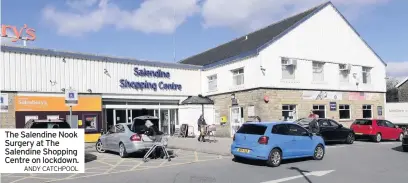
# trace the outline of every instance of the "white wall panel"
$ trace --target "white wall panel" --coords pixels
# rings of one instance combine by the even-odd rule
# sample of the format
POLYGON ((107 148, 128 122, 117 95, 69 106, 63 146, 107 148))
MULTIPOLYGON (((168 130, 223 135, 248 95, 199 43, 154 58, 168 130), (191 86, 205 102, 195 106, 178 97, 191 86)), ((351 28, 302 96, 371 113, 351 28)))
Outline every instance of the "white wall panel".
POLYGON ((48 56, 9 52, 1 52, 1 79, 0 77, 2 91, 3 90, 37 92, 62 92, 61 89, 71 87, 82 93, 87 93, 90 88, 93 93, 130 94, 157 95, 178 95, 183 96, 199 94, 201 89, 200 82, 200 70, 193 70, 169 68, 162 68, 125 63, 121 63, 105 61, 65 58, 65 62, 63 62, 63 57, 48 56), (182 91, 164 91, 159 89, 155 91, 147 89, 142 90, 138 90, 126 88, 121 89, 119 79, 126 79, 130 81, 145 81, 157 83, 161 81, 168 83, 182 84, 182 91), (155 70, 160 69, 163 71, 170 72, 170 79, 165 78, 139 77, 134 75, 133 67, 141 69, 155 70), (105 68, 109 72, 110 77, 103 73, 105 68))

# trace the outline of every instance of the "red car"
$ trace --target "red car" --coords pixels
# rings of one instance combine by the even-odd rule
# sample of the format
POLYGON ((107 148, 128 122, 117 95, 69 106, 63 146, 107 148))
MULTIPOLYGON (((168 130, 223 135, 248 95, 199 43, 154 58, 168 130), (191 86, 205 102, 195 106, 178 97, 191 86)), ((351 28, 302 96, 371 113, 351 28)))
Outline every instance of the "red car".
POLYGON ((399 128, 391 122, 386 120, 380 119, 356 119, 353 123, 350 128, 354 131, 355 135, 356 138, 367 137, 372 138, 375 142, 379 142, 382 140, 393 140, 402 141, 402 140, 404 136, 404 131, 400 128, 399 128))

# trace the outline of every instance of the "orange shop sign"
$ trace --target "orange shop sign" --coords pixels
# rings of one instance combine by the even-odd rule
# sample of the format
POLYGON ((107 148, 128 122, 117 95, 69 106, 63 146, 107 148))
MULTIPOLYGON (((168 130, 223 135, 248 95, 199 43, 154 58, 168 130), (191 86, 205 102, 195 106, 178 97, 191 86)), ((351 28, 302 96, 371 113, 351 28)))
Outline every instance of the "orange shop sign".
MULTIPOLYGON (((33 96, 16 96, 15 101, 15 110, 18 111, 69 111, 69 107, 65 103, 65 97, 55 97, 33 96)), ((101 111, 102 105, 101 97, 97 96, 79 96, 78 101, 78 105, 73 106, 73 111, 101 111)))
POLYGON ((15 42, 19 40, 25 40, 34 41, 36 38, 35 30, 31 28, 28 28, 27 24, 24 24, 24 26, 20 28, 18 28, 15 26, 10 25, 6 25, 2 24, 2 30, 1 37, 7 37, 12 38, 12 42, 15 42))

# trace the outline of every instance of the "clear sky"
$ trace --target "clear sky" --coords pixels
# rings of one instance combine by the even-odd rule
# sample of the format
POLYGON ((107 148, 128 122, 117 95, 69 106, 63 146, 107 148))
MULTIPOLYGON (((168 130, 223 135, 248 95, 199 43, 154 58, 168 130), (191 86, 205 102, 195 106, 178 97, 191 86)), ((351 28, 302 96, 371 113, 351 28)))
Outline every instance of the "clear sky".
MULTIPOLYGON (((199 53, 293 14, 325 2, 321 0, 1 0, 1 23, 21 26, 25 24, 36 30, 37 39, 28 46, 54 49, 134 58, 148 60, 173 62, 199 53), (177 58, 172 57, 175 49, 177 58)), ((408 76, 408 0, 332 0, 359 33, 368 43, 388 64, 389 75, 400 78, 408 76)), ((13 44, 8 40, 2 39, 2 44, 13 44)))

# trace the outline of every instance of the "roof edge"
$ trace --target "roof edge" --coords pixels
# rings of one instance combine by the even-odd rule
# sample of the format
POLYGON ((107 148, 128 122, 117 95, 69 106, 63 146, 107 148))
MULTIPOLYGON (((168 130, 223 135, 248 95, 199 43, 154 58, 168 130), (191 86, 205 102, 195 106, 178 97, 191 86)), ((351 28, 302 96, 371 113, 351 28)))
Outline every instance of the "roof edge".
POLYGON ((294 29, 298 27, 298 26, 306 21, 316 14, 329 5, 334 5, 329 1, 326 2, 314 7, 318 9, 316 9, 308 15, 297 22, 284 31, 282 32, 277 36, 263 45, 257 48, 258 53, 259 52, 271 45, 276 41, 284 36, 294 29))
POLYGON ((118 57, 101 55, 95 54, 91 54, 76 52, 63 51, 59 51, 51 49, 38 48, 34 47, 11 46, 9 45, 1 45, 1 52, 13 52, 20 53, 33 54, 64 57, 70 58, 81 59, 95 60, 104 61, 108 61, 122 63, 129 63, 155 67, 165 67, 172 68, 187 69, 198 70, 202 68, 202 66, 187 64, 176 63, 170 62, 164 62, 152 61, 140 60, 132 58, 118 57))
POLYGON ((398 83, 395 87, 398 88, 404 84, 404 83, 408 81, 408 77, 405 78, 405 79, 398 83))

